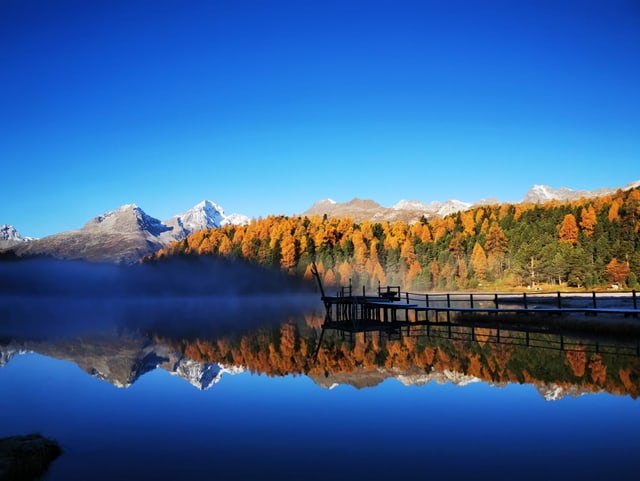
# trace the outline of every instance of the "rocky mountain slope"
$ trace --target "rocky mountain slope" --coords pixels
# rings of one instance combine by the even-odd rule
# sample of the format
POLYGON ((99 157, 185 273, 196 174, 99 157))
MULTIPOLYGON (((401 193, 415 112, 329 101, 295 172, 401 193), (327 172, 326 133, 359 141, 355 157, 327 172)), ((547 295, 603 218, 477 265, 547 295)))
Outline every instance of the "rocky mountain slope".
POLYGON ((366 200, 355 198, 347 202, 340 203, 327 199, 316 202, 313 206, 301 214, 305 216, 318 215, 332 217, 348 217, 357 222, 361 222, 365 220, 376 222, 388 221, 393 222, 397 221, 409 223, 417 222, 423 217, 430 218, 438 216, 443 217, 454 212, 470 208, 473 204, 455 200, 450 200, 443 203, 435 201, 427 205, 419 201, 414 200, 410 201, 402 200, 393 206, 388 208, 380 205, 372 200, 366 200))
POLYGON ((224 374, 235 374, 243 372, 243 368, 226 367, 216 363, 202 363, 196 362, 160 344, 155 343, 140 335, 128 334, 114 338, 108 337, 80 338, 64 340, 36 341, 13 341, 6 345, 0 347, 0 368, 9 362, 13 357, 33 352, 54 358, 73 362, 90 375, 107 382, 119 388, 127 388, 134 384, 141 376, 155 369, 163 369, 173 375, 184 379, 199 390, 206 390, 218 383, 224 374))
POLYGON ((34 256, 41 255, 64 259, 81 259, 98 262, 134 263, 174 241, 182 239, 188 235, 199 230, 231 224, 240 224, 248 221, 248 217, 238 214, 226 216, 222 208, 211 201, 205 200, 184 213, 175 216, 164 222, 150 216, 135 204, 128 204, 98 216, 86 223, 82 228, 64 232, 28 242, 16 241, 6 246, 17 256, 34 256))

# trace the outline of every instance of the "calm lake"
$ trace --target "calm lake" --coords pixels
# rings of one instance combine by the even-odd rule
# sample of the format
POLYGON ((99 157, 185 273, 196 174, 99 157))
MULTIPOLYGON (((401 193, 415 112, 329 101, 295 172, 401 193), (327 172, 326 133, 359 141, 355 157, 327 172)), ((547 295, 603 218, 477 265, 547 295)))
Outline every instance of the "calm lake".
POLYGON ((261 479, 473 479, 638 479, 638 454, 640 450, 640 359, 636 337, 605 338, 503 331, 476 326, 471 337, 468 327, 435 326, 427 333, 368 332, 349 336, 337 331, 322 332, 323 308, 317 295, 295 294, 236 297, 155 297, 128 299, 4 296, 0 302, 0 437, 37 432, 58 441, 65 453, 51 465, 45 480, 186 479, 246 480, 261 479))

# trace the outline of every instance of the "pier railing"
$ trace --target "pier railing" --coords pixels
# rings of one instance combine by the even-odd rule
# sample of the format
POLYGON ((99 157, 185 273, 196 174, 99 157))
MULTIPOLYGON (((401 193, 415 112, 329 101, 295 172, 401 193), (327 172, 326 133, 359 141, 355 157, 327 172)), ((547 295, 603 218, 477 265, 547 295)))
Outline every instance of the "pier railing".
POLYGON ((340 288, 335 296, 322 296, 327 310, 327 321, 351 321, 414 322, 439 320, 442 314, 448 322, 452 313, 485 314, 547 314, 551 315, 578 314, 597 316, 602 314, 631 316, 637 318, 640 314, 638 294, 635 290, 610 292, 554 292, 491 293, 477 292, 432 293, 418 293, 404 292, 397 286, 378 287, 377 292, 373 294, 367 294, 363 288, 362 295, 354 294, 352 285, 340 288))

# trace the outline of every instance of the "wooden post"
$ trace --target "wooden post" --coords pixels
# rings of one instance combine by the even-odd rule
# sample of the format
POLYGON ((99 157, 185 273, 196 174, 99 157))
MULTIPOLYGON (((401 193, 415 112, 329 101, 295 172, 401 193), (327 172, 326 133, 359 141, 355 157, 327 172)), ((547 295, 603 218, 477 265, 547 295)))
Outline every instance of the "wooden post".
POLYGON ((596 292, 594 291, 592 292, 593 308, 596 309, 597 309, 596 292))
POLYGON ((498 295, 496 292, 494 295, 494 304, 496 309, 498 309, 499 308, 498 295))
POLYGON ((473 293, 470 293, 470 308, 472 309, 474 308, 473 293))
POLYGON ((561 301, 561 293, 559 290, 557 293, 557 305, 558 309, 560 309, 562 308, 561 301))
MULTIPOLYGON (((447 308, 449 308, 451 307, 450 298, 450 293, 447 293, 447 308)), ((449 324, 450 320, 450 311, 451 310, 447 309, 447 321, 449 324)), ((450 332, 450 327, 449 330, 450 332)))
POLYGON ((526 311, 528 309, 527 302, 527 297, 526 292, 523 292, 523 306, 526 311))
POLYGON ((425 295, 425 307, 429 308, 429 295, 427 292, 425 295))

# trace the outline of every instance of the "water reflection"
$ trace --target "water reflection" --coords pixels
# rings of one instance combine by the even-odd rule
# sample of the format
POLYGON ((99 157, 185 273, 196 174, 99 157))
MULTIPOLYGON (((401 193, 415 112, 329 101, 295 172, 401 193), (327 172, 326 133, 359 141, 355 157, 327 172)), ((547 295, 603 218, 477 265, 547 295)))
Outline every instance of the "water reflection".
POLYGON ((257 295, 238 297, 227 303, 216 297, 83 298, 79 299, 3 297, 0 307, 9 316, 0 329, 0 385, 0 412, 4 413, 0 436, 38 431, 59 441, 65 453, 50 468, 48 480, 172 479, 190 477, 225 479, 326 479, 329 472, 353 479, 404 477, 443 477, 463 480, 478 475, 479 462, 500 455, 500 470, 491 472, 492 479, 539 479, 548 477, 551 462, 559 479, 600 479, 610 475, 618 479, 634 479, 640 420, 637 407, 640 371, 636 337, 497 328, 486 324, 457 323, 360 332, 326 329, 324 311, 317 295, 300 294, 283 296, 257 295), (522 472, 522 452, 528 453, 532 463, 522 472), (451 458, 471 461, 452 464, 451 458))
POLYGON ((553 328, 553 319, 545 328, 537 320, 535 326, 494 326, 485 321, 436 323, 363 331, 325 328, 323 311, 315 297, 303 294, 295 296, 248 296, 225 301, 221 298, 168 298, 102 303, 44 298, 27 300, 23 298, 4 299, 4 309, 9 305, 13 314, 3 326, 0 338, 0 365, 4 365, 19 353, 34 352, 55 358, 72 361, 89 374, 119 387, 129 387, 148 371, 162 369, 181 377, 200 389, 210 388, 226 373, 249 372, 270 376, 305 375, 324 388, 345 384, 360 388, 375 386, 392 377, 407 385, 448 382, 461 386, 476 382, 503 385, 510 383, 533 385, 547 400, 601 392, 638 398, 640 386, 640 337, 632 331, 620 335, 573 332, 553 328))

